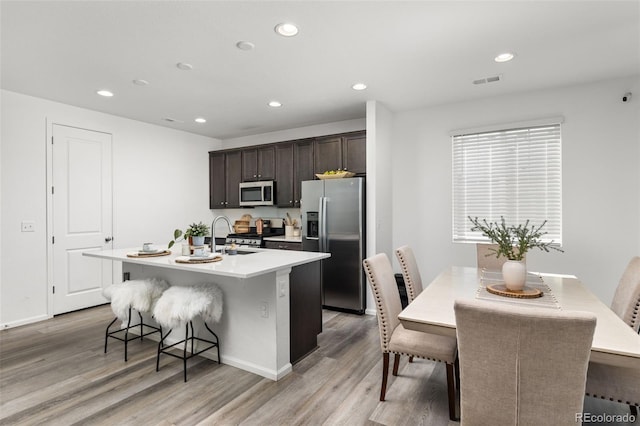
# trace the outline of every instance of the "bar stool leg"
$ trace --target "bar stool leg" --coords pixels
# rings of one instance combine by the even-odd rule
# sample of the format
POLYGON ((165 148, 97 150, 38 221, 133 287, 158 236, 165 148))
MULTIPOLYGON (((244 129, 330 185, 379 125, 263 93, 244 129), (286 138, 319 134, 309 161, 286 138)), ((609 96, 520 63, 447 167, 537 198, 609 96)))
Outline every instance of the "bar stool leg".
POLYGON ((124 344, 125 348, 124 352, 125 354, 125 362, 129 361, 128 360, 128 340, 129 342, 128 336, 131 320, 131 316, 132 310, 130 306, 129 305, 129 310, 127 326, 125 330, 124 344))
MULTIPOLYGON (((184 378, 184 382, 187 382, 187 349, 189 337, 189 324, 185 324, 185 338, 183 356, 184 378)), ((192 347, 193 349, 193 334, 192 336, 192 341, 191 339, 192 347)))
POLYGON ((209 327, 206 322, 203 321, 204 324, 207 330, 214 336, 216 340, 215 345, 216 343, 217 356, 217 360, 218 364, 221 364, 220 355, 220 350, 219 339, 216 333, 212 331, 209 327))
POLYGON ((156 372, 160 371, 159 370, 159 366, 160 356, 162 349, 164 346, 164 340, 169 336, 172 331, 172 329, 170 329, 168 333, 163 337, 161 337, 161 339, 159 343, 158 344, 157 358, 156 367, 156 372))
POLYGON ((142 316, 140 312, 138 312, 138 314, 140 322, 140 336, 141 342, 142 342, 144 335, 143 325, 143 320, 142 316))
POLYGON ((104 353, 107 353, 107 347, 108 343, 109 331, 110 328, 118 319, 116 316, 111 323, 107 326, 105 333, 105 340, 104 353))

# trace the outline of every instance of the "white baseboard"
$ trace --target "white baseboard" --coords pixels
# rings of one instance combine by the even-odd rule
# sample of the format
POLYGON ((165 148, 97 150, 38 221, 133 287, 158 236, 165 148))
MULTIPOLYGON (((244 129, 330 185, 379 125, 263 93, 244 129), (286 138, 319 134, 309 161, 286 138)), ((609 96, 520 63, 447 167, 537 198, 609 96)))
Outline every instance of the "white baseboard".
POLYGON ((46 320, 52 318, 46 315, 38 315, 38 316, 22 319, 16 321, 5 323, 0 324, 1 329, 7 329, 25 325, 34 323, 46 320))

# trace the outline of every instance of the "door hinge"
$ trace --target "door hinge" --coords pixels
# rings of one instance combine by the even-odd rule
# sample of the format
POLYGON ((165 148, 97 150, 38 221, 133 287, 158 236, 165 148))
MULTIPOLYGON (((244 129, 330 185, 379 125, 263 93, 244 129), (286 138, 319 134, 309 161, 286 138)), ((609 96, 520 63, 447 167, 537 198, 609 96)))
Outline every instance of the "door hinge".
POLYGON ((51 143, 53 146, 54 142, 54 138, 52 135, 51 139, 51 143))
POLYGON ((53 196, 54 192, 54 188, 52 185, 51 189, 51 193, 53 196))
POLYGON ((55 244, 55 238, 56 237, 52 236, 52 244, 55 244))
POLYGON ((55 286, 53 286, 53 294, 55 294, 55 286))

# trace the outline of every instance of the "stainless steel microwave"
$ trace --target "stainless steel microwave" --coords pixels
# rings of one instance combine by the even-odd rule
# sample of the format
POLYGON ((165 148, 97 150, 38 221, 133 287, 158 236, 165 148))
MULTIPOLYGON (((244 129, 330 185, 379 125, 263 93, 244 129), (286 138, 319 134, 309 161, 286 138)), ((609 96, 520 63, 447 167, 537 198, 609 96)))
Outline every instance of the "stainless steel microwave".
POLYGON ((240 206, 273 206, 275 203, 275 181, 258 181, 256 182, 243 182, 239 184, 239 192, 240 206))

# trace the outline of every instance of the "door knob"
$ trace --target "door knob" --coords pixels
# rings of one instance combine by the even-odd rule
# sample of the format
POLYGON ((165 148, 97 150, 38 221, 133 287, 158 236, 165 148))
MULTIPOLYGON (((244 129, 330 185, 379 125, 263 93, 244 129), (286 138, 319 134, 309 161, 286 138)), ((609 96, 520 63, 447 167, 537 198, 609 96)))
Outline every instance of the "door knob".
POLYGON ((112 237, 106 237, 105 239, 105 243, 110 243, 108 242, 112 241, 112 237))

